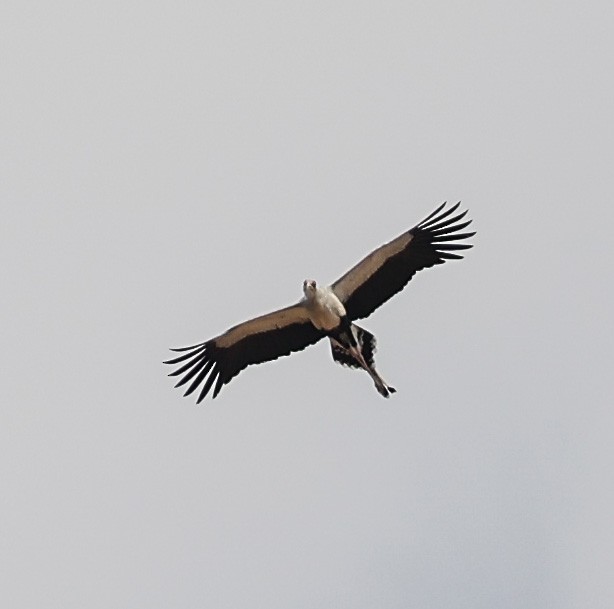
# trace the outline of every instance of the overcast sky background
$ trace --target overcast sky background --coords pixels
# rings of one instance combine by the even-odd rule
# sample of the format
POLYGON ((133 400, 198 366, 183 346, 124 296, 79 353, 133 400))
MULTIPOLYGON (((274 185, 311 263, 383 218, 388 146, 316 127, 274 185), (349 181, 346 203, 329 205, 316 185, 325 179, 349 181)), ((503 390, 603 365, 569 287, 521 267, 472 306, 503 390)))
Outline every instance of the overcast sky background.
POLYGON ((136 2, 6 1, 0 10, 2 315, 0 455, 0 602, 10 608, 337 608, 605 609, 614 606, 614 497, 612 433, 614 158, 612 5, 606 2, 136 2), (298 300, 305 277, 331 282, 369 251, 415 224, 442 202, 462 199, 479 231, 466 258, 425 272, 363 324, 378 336, 378 369, 399 391, 385 402, 366 375, 334 365, 324 342, 294 356, 243 371, 213 402, 184 399, 166 374, 167 347, 198 343, 243 320, 298 300))

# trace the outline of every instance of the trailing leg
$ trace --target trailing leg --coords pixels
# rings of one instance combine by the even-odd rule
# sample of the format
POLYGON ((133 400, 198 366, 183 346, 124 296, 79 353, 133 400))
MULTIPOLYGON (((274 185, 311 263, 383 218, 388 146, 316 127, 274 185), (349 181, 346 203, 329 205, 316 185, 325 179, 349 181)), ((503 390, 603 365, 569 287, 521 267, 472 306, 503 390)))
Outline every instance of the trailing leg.
POLYGON ((362 368, 370 375, 378 392, 386 398, 392 393, 396 392, 395 388, 386 383, 375 369, 374 358, 376 347, 375 337, 369 332, 352 323, 346 330, 330 337, 333 359, 340 364, 355 368, 362 368))

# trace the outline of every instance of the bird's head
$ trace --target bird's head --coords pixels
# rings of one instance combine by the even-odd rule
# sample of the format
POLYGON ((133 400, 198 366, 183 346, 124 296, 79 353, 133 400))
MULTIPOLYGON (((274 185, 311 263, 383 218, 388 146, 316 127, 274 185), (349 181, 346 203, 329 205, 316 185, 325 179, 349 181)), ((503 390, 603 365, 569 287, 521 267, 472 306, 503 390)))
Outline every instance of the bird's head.
POLYGON ((316 291, 316 281, 307 279, 303 283, 303 291, 306 298, 308 299, 312 298, 316 291))

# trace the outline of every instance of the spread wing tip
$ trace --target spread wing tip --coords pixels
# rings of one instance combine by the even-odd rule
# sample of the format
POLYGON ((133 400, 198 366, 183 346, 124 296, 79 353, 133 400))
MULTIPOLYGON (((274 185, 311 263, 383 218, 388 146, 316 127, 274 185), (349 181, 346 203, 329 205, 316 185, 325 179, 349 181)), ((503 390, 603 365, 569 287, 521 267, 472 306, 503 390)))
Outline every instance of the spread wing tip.
POLYGON ((177 348, 170 348, 171 351, 176 352, 183 352, 195 349, 203 346, 205 344, 204 342, 195 345, 177 348))
POLYGON ((450 217, 459 207, 461 203, 459 202, 445 210, 446 202, 441 205, 414 228, 411 232, 416 236, 420 235, 432 245, 440 259, 458 259, 463 257, 449 252, 470 249, 474 245, 467 243, 450 243, 454 241, 463 241, 476 235, 476 231, 460 233, 472 223, 471 219, 460 222, 469 211, 465 210, 458 214, 450 217))
MULTIPOLYGON (((419 223, 416 228, 425 228, 433 225, 439 222, 447 217, 456 211, 459 207, 461 203, 460 201, 455 204, 446 210, 447 201, 445 201, 439 206, 430 214, 419 223), (439 213, 443 211, 443 213, 439 213)), ((461 216, 467 213, 466 210, 461 216)))
POLYGON ((203 400, 211 387, 211 383, 217 378, 219 380, 219 371, 217 366, 214 366, 215 362, 214 352, 214 341, 208 341, 188 347, 176 348, 171 349, 171 351, 183 353, 179 356, 162 362, 165 364, 173 365, 185 362, 183 365, 169 373, 168 376, 175 377, 180 376, 179 381, 175 384, 175 388, 181 387, 190 381, 192 381, 183 395, 185 397, 191 395, 204 381, 204 385, 200 393, 197 403, 203 400))

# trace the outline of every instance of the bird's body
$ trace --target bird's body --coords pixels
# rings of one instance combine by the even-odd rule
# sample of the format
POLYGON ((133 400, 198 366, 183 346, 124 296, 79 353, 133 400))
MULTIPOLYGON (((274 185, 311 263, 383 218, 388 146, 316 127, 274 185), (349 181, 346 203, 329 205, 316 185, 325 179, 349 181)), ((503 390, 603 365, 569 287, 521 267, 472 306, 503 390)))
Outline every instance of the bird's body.
POLYGON ((305 297, 301 302, 306 309, 312 324, 318 329, 328 332, 335 330, 340 325, 341 321, 346 315, 346 310, 342 303, 334 292, 329 286, 325 287, 319 287, 314 280, 305 280, 303 287, 305 297))
POLYGON ((367 316, 406 285, 417 271, 443 262, 447 259, 458 259, 463 257, 453 251, 473 247, 465 243, 448 243, 471 237, 476 233, 460 233, 471 221, 459 222, 467 212, 448 218, 458 207, 459 203, 444 211, 445 202, 424 220, 392 241, 375 250, 330 286, 320 288, 314 280, 305 280, 303 284, 304 297, 296 304, 236 325, 218 337, 191 347, 175 349, 183 354, 165 363, 184 364, 170 375, 183 375, 176 387, 191 382, 185 395, 189 395, 202 384, 198 402, 204 398, 212 387, 214 399, 223 386, 248 365, 275 359, 303 349, 325 337, 330 340, 333 359, 341 364, 363 369, 370 375, 379 393, 385 397, 396 390, 385 382, 375 369, 373 357, 376 343, 373 334, 351 322, 367 316))

